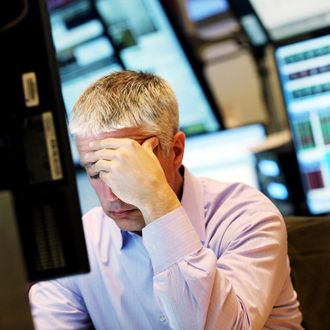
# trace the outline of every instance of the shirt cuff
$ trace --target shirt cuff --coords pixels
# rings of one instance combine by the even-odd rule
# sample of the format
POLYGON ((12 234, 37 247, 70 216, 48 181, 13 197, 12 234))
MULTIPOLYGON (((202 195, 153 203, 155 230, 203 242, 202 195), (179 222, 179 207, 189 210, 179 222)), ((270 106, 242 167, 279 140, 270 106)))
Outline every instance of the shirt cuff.
POLYGON ((143 228, 142 233, 144 245, 150 256, 155 275, 156 274, 164 270, 173 264, 183 260, 185 256, 195 253, 195 252, 203 247, 200 240, 183 207, 181 206, 143 228))

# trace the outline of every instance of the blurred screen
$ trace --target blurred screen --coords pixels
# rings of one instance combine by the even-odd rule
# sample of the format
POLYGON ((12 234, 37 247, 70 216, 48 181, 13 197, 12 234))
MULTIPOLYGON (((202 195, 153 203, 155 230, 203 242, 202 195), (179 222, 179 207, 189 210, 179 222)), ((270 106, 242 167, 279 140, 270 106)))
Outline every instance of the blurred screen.
POLYGON ((278 0, 274 1, 268 0, 249 0, 270 36, 273 41, 282 40, 294 36, 319 29, 326 27, 330 25, 330 0, 278 0))
POLYGON ((268 43, 269 39, 265 30, 260 21, 256 15, 254 9, 253 9, 249 0, 227 0, 230 7, 231 13, 236 16, 241 26, 243 31, 246 35, 251 45, 260 49, 268 43))
POLYGON ((185 0, 188 12, 188 15, 191 21, 196 22, 224 13, 229 10, 229 6, 227 0, 185 0))
MULTIPOLYGON (((183 49, 179 40, 158 0, 95 0, 95 7, 91 6, 91 1, 84 0, 68 1, 63 1, 55 6, 53 0, 50 7, 52 32, 56 49, 62 84, 62 91, 68 115, 75 101, 82 91, 91 83, 102 76, 124 68, 152 72, 164 78, 170 83, 177 95, 180 112, 180 127, 187 135, 215 131, 221 128, 219 122, 200 82, 183 49)), ((75 149, 73 158, 78 161, 75 149)))
POLYGON ((317 37, 287 45, 279 47, 275 52, 275 56, 293 137, 296 152, 308 206, 311 213, 316 214, 330 212, 330 95, 330 34, 322 37, 317 37))
POLYGON ((229 129, 221 131, 188 138, 186 140, 185 150, 183 162, 191 172, 197 176, 202 176, 225 182, 242 182, 254 187, 258 188, 258 182, 254 154, 249 150, 265 141, 266 135, 264 127, 260 124, 254 124, 236 128, 229 129))

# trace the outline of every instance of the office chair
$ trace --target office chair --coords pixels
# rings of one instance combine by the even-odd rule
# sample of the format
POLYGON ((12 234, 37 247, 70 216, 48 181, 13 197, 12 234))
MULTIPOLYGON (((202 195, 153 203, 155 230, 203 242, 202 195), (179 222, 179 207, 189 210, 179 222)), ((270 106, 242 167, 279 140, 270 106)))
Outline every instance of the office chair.
POLYGON ((291 267, 291 276, 293 284, 297 293, 301 311, 303 315, 303 325, 306 330, 323 330, 330 329, 330 217, 285 217, 288 234, 288 250, 291 267))

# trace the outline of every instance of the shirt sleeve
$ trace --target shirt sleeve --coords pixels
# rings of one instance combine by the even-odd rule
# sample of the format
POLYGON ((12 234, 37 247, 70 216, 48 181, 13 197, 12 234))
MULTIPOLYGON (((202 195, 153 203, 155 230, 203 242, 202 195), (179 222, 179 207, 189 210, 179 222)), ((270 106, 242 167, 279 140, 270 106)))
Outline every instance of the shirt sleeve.
POLYGON ((82 298, 76 292, 72 290, 72 282, 70 278, 61 279, 36 283, 30 288, 29 297, 31 309, 34 325, 36 330, 69 330, 73 329, 78 330, 93 329, 90 319, 82 298))
POLYGON ((240 221, 228 228, 228 233, 220 236, 216 229, 211 238, 213 242, 213 249, 203 245, 192 225, 184 209, 180 207, 169 214, 153 222, 143 229, 143 236, 144 244, 150 255, 154 272, 154 289, 160 305, 168 319, 169 325, 174 329, 217 329, 221 325, 222 330, 241 329, 261 329, 266 321, 286 278, 286 236, 279 214, 274 213, 258 215, 259 219, 250 223, 246 220, 243 225, 240 221))

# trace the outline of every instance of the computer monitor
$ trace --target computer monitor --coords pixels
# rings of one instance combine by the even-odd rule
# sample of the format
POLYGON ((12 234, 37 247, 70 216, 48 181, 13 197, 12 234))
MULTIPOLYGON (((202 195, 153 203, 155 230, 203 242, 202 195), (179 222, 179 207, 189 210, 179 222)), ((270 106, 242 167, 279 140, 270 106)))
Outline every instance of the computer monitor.
POLYGON ((330 166, 330 34, 316 36, 282 45, 277 47, 275 51, 275 58, 292 134, 307 205, 311 214, 321 214, 330 212, 330 166))
MULTIPOLYGON (((173 88, 177 96, 180 110, 180 127, 188 135, 199 133, 216 131, 222 128, 220 113, 205 80, 200 67, 196 64, 193 52, 187 50, 188 45, 184 41, 164 5, 167 1, 151 0, 102 0, 90 1, 86 0, 68 1, 56 1, 52 0, 48 2, 50 10, 52 31, 54 39, 60 71, 64 101, 69 114, 75 101, 81 92, 92 82, 106 74, 123 69, 140 70, 152 72, 166 79, 173 88)), ((78 156, 75 152, 74 158, 78 163, 78 156)))
POLYGON ((330 24, 330 1, 326 0, 279 0, 275 1, 265 0, 249 0, 255 12, 260 19, 272 42, 276 42, 322 29, 328 27, 330 24))
POLYGON ((69 146, 65 117, 65 112, 61 94, 54 49, 51 38, 48 13, 44 0, 13 0, 10 4, 0 5, 0 42, 2 49, 0 53, 0 68, 3 84, 0 90, 1 101, 0 140, 0 190, 13 198, 12 203, 15 209, 15 219, 17 223, 29 281, 37 281, 59 276, 69 275, 88 271, 89 267, 78 196, 75 181, 75 174, 69 146))
POLYGON ((256 172, 256 167, 254 154, 249 150, 253 147, 255 147, 265 141, 266 137, 266 132, 263 124, 253 124, 244 126, 192 137, 188 137, 186 140, 185 150, 183 162, 191 172, 197 176, 202 176, 225 182, 242 182, 254 187, 258 188, 258 180, 256 172))

